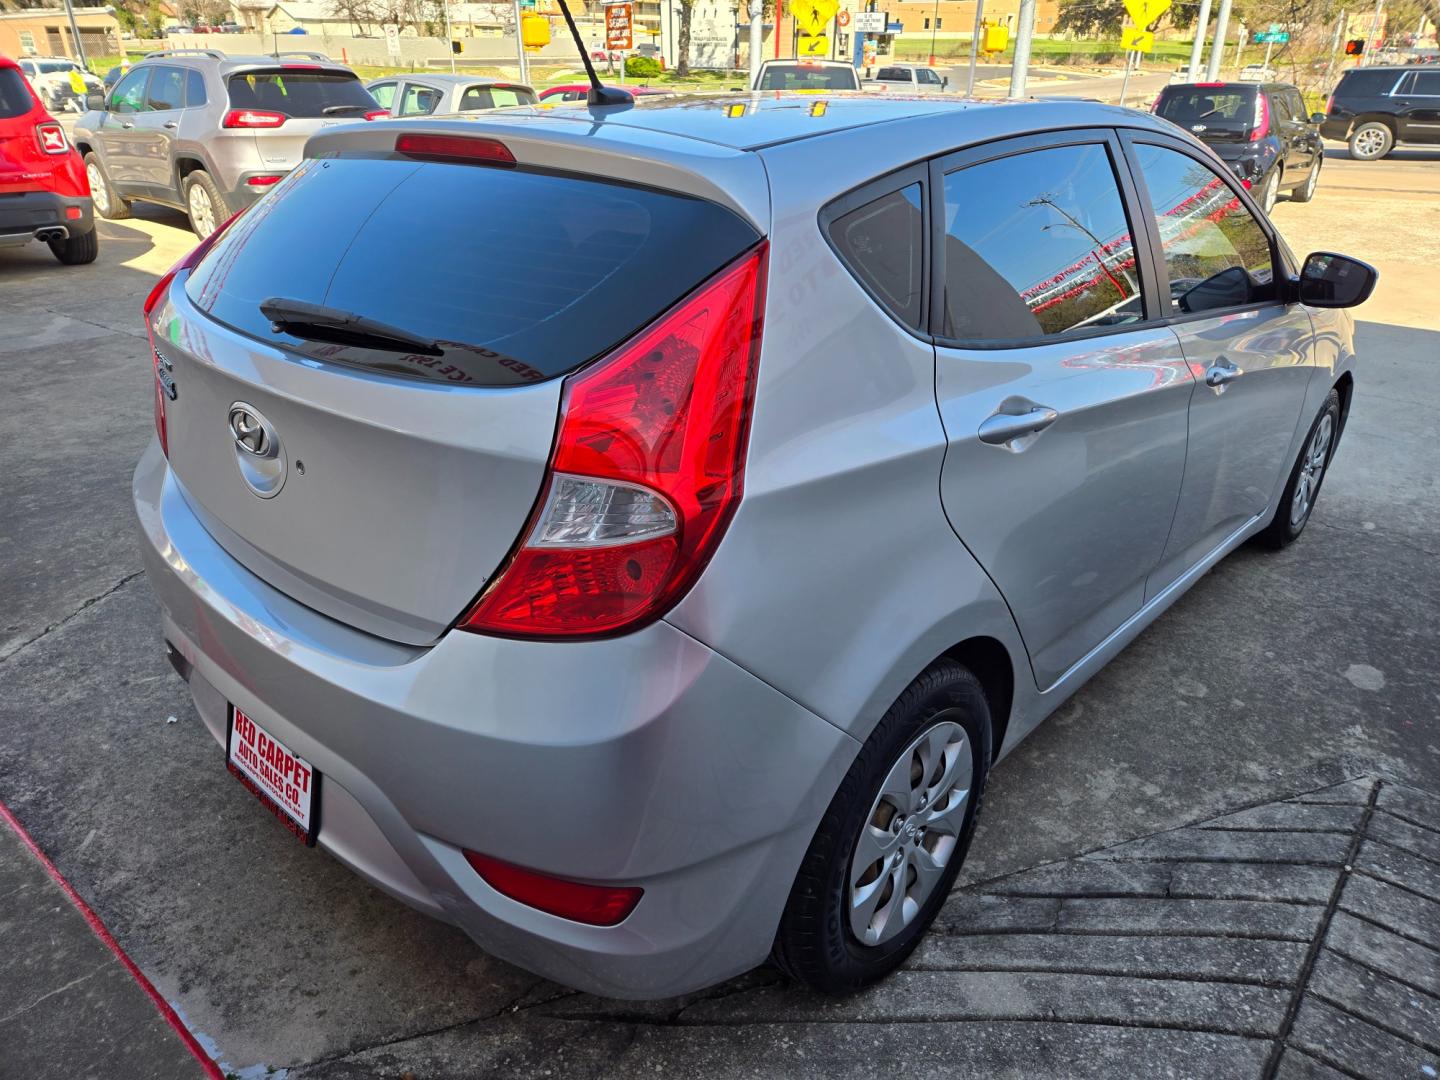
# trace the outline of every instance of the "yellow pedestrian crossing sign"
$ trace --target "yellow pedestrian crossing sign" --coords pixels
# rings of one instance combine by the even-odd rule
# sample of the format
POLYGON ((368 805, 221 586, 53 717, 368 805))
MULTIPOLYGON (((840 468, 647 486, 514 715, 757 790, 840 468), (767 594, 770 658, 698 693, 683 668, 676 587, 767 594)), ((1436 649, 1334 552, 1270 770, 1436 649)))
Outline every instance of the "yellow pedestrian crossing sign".
MULTIPOLYGON (((1124 0, 1124 5, 1136 27, 1142 29, 1147 27, 1167 11, 1171 6, 1171 0, 1124 0)), ((1136 46, 1124 46, 1130 48, 1136 46)))
POLYGON ((1135 50, 1148 53, 1152 51, 1155 39, 1154 33, 1133 27, 1122 29, 1121 46, 1126 51, 1135 50))
POLYGON ((800 37, 797 42, 797 56, 802 57, 818 57, 823 58, 828 57, 830 48, 828 36, 823 34, 800 37))
MULTIPOLYGON (((839 9, 839 0, 789 0, 788 9, 794 19, 802 35, 822 36, 839 9)), ((817 55, 809 51, 800 55, 817 55)))

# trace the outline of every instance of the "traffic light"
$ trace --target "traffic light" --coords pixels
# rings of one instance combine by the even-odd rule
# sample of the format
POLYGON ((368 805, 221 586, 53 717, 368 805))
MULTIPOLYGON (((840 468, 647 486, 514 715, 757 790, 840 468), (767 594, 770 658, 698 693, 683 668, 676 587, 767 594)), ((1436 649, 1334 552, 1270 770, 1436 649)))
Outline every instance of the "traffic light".
POLYGON ((1365 43, 1363 39, 1352 39, 1345 42, 1345 55, 1350 56, 1358 56, 1363 55, 1365 43))

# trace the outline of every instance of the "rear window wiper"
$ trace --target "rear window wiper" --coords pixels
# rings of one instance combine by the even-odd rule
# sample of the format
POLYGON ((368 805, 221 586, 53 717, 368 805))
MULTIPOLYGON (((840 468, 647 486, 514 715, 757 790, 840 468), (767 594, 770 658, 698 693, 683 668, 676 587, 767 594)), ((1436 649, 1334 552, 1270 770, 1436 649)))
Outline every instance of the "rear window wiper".
POLYGON ((396 352, 410 352, 431 356, 443 356, 444 352, 436 341, 357 313, 292 299, 270 298, 259 303, 259 310, 271 323, 272 331, 301 338, 396 352))
POLYGON ((325 115, 337 115, 346 112, 355 111, 366 112, 370 111, 370 107, 363 104, 338 104, 324 107, 321 112, 325 115))

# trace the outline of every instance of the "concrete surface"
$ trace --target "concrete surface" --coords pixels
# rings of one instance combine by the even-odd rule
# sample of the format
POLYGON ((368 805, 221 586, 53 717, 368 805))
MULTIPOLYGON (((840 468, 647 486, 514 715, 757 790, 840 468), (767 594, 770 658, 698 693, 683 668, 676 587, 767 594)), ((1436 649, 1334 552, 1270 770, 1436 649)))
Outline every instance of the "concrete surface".
POLYGON ((155 209, 105 230, 97 266, 64 269, 42 248, 0 253, 0 462, 6 516, 0 530, 0 794, 226 1068, 257 1077, 269 1066, 323 1075, 597 1074, 611 1067, 758 1076, 785 1062, 794 1073, 865 1074, 904 1060, 915 1071, 970 1068, 996 1075, 1129 1074, 1137 1060, 1189 1075, 1312 1075, 1439 1049, 1423 1027, 1372 1029, 1354 1002, 1367 975, 1317 961, 1309 980, 1331 988, 1296 1001, 1296 951, 1348 934, 1347 958, 1387 977, 1409 971, 1409 990, 1440 996, 1420 940, 1435 944, 1431 907, 1395 896, 1433 898, 1436 828, 1371 810, 1368 826, 1331 809, 1316 832, 1283 828, 1289 804, 1232 836, 1210 827, 1186 833, 1198 861, 1184 860, 1170 831, 1362 776, 1440 792, 1440 699, 1432 675, 1440 644, 1439 506, 1431 450, 1440 398, 1435 237, 1440 235, 1440 154, 1405 153, 1375 165, 1330 159, 1313 204, 1280 203, 1274 216, 1296 249, 1335 248, 1375 262, 1385 277, 1359 319, 1359 389, 1349 427, 1307 536, 1280 555, 1245 549, 1223 562, 997 770, 962 891, 909 973, 845 1007, 804 1000, 763 970, 689 1001, 638 1009, 581 999, 488 957, 456 932, 408 911, 293 839, 230 777, 161 652, 156 611, 139 569, 128 508, 128 475, 151 430, 150 363, 137 309, 152 281, 192 243, 179 215, 155 209), (1349 873, 1336 910, 1317 898, 1335 889, 1337 847, 1380 825, 1400 834, 1412 887, 1362 885, 1349 873), (1000 896, 994 883, 1047 863, 1057 896, 1000 896), (1177 914, 1156 915, 1135 889, 1158 880, 1155 864, 1172 865, 1177 914), (1065 930, 1066 970, 1028 971, 1058 945, 1065 930), (1095 1014, 1052 1023, 1051 1013, 1079 997, 1095 1014), (773 1000, 767 1025, 745 1020, 749 999, 773 1000), (1154 994, 1156 972, 1183 971, 1186 985, 1154 994), (1204 1028, 1166 1026, 1189 1011, 1215 1016, 1204 1028), (1122 882, 1099 897, 1089 876, 1104 874, 1122 882), (1132 859, 1116 845, 1155 835, 1132 859), (1096 943, 1130 946, 1123 962, 1096 943), (1227 863, 1221 878, 1196 868, 1227 863))

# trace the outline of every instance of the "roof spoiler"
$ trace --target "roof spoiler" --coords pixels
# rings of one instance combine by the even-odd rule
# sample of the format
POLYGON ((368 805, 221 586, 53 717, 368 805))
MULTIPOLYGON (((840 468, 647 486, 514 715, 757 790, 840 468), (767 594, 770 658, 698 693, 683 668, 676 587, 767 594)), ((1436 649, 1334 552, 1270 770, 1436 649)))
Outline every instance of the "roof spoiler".
POLYGON ((147 60, 155 58, 190 55, 200 55, 219 60, 226 60, 228 55, 219 50, 204 48, 175 48, 149 52, 144 55, 143 59, 147 60))

